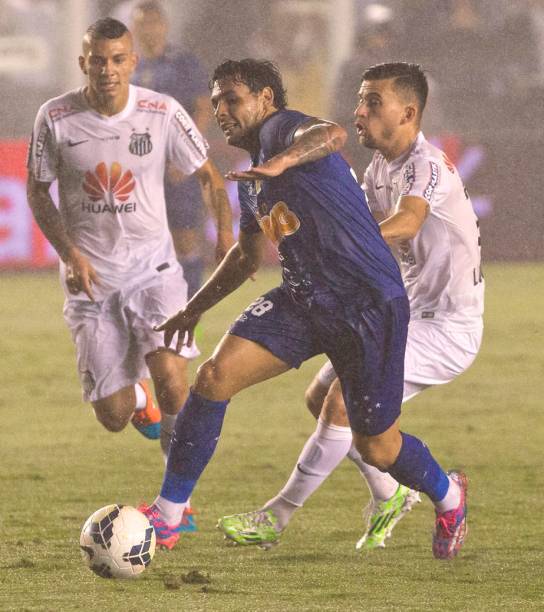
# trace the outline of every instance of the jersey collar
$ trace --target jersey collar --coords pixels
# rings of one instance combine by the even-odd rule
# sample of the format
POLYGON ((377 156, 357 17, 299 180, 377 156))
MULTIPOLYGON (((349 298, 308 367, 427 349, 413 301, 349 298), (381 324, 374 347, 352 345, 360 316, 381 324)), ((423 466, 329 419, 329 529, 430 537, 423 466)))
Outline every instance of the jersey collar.
POLYGON ((412 144, 405 152, 395 159, 388 163, 388 168, 390 172, 393 172, 400 169, 404 164, 408 158, 413 152, 421 143, 425 141, 424 133, 421 130, 412 144))

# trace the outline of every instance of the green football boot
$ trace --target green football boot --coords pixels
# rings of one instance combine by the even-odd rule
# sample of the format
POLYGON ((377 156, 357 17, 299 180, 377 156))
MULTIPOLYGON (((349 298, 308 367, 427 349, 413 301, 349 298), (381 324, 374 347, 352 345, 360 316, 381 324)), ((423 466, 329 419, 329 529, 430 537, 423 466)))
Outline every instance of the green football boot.
POLYGON ((264 549, 268 549, 278 543, 280 534, 278 526, 278 520, 272 511, 268 510, 261 510, 241 514, 237 514, 220 518, 218 522, 217 526, 224 534, 226 539, 227 538, 236 544, 244 546, 253 545, 257 545, 264 549))
POLYGON ((371 501, 364 511, 364 516, 367 522, 367 529, 365 534, 359 540, 356 545, 356 550, 359 551, 385 547, 385 542, 386 538, 390 537, 393 529, 403 516, 409 512, 415 504, 421 502, 419 493, 399 484, 398 488, 394 495, 389 499, 384 501, 378 502, 371 501))

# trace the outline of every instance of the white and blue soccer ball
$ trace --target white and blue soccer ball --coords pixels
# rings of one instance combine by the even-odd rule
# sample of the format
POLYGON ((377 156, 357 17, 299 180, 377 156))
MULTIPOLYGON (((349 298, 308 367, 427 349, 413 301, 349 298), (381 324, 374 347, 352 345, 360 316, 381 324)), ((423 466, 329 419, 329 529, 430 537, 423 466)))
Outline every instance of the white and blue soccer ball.
POLYGON ((154 530, 146 516, 133 507, 129 506, 112 504, 99 509, 88 518, 82 529, 80 537, 80 546, 85 562, 92 571, 104 578, 134 578, 140 575, 150 563, 155 553, 156 541, 154 530))

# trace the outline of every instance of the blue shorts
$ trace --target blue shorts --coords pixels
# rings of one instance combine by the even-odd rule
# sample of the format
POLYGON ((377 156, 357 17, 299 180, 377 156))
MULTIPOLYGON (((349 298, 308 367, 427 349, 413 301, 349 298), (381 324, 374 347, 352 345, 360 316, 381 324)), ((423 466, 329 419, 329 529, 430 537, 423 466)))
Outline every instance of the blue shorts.
POLYGON ((291 367, 298 368, 303 362, 320 353, 325 353, 331 361, 340 380, 350 423, 353 430, 365 435, 377 435, 387 430, 400 415, 404 380, 404 357, 409 319, 409 307, 407 298, 403 297, 359 307, 354 302, 347 306, 339 303, 333 308, 314 306, 303 308, 295 303, 284 288, 277 287, 252 303, 231 326, 229 333, 258 343, 291 367))
POLYGON ((193 175, 187 178, 180 183, 172 184, 166 180, 164 185, 168 224, 171 229, 197 229, 203 226, 206 218, 206 213, 197 177, 193 175))

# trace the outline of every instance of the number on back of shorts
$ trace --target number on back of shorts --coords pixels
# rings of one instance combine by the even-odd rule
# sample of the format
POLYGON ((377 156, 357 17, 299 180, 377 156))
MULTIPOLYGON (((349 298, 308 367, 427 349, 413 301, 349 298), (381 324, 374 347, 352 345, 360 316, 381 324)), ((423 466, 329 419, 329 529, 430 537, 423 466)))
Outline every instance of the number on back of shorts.
POLYGON ((261 316, 273 308, 273 303, 269 300, 265 300, 264 297, 260 297, 251 304, 248 309, 252 315, 259 317, 261 316))

